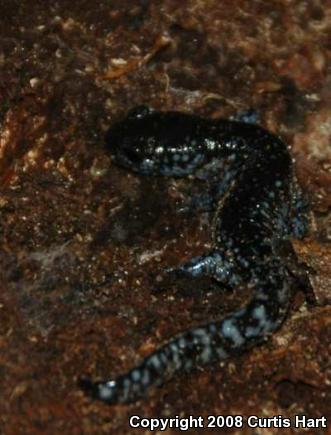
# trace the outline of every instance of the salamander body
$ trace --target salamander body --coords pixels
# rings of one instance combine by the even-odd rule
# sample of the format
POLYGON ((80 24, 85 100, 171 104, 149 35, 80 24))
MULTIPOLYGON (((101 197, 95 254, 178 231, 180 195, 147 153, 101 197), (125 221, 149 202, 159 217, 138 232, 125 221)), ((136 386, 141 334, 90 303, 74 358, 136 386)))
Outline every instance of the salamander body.
POLYGON ((213 246, 210 251, 178 267, 173 273, 190 277, 211 276, 224 285, 233 287, 246 285, 253 289, 253 295, 247 305, 219 320, 188 330, 165 344, 128 372, 112 380, 100 382, 82 381, 82 387, 92 396, 108 403, 128 403, 144 397, 152 386, 160 385, 178 372, 232 357, 263 341, 282 324, 289 308, 293 278, 282 253, 292 237, 302 238, 308 227, 307 205, 293 175, 292 162, 287 145, 282 140, 259 126, 249 123, 221 119, 213 120, 176 112, 157 112, 145 107, 140 107, 131 111, 124 120, 111 127, 107 139, 109 150, 116 163, 142 175, 151 176, 183 177, 191 174, 205 181, 209 191, 201 200, 204 208, 215 209, 213 233, 213 246))

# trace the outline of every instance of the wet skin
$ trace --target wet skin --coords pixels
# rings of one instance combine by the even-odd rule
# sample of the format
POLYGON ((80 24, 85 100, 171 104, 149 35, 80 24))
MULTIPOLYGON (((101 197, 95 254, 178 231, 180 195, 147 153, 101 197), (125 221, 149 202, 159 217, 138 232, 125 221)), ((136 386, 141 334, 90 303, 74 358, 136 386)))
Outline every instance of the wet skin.
POLYGON ((190 174, 209 183, 210 193, 201 197, 201 208, 216 209, 213 230, 213 248, 203 256, 194 259, 172 271, 174 274, 192 277, 211 276, 222 284, 231 287, 249 285, 253 290, 253 296, 247 305, 219 320, 199 326, 181 334, 157 350, 128 372, 112 380, 100 382, 82 381, 81 385, 91 396, 108 403, 126 403, 135 401, 146 396, 151 387, 160 385, 171 378, 175 373, 234 356, 263 341, 283 323, 290 303, 293 278, 286 260, 282 254, 290 239, 303 237, 308 227, 307 205, 293 175, 292 162, 287 146, 282 140, 259 126, 249 123, 221 119, 211 120, 177 112, 157 112, 143 106, 132 110, 124 120, 110 128, 107 139, 107 145, 114 160, 117 164, 142 175, 151 176, 183 177, 190 174))

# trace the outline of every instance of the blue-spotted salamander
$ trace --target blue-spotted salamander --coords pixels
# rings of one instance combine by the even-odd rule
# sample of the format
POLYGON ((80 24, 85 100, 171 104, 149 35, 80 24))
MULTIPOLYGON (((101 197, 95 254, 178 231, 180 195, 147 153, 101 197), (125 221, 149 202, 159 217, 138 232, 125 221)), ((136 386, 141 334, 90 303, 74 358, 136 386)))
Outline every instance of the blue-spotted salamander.
POLYGON ((219 320, 199 326, 181 334, 161 347, 128 372, 112 380, 97 382, 82 380, 81 385, 90 395, 107 403, 126 403, 135 401, 146 396, 151 387, 162 384, 177 372, 184 371, 219 360, 225 360, 263 341, 282 324, 288 310, 293 282, 293 276, 282 253, 292 237, 303 238, 308 226, 307 204, 298 186, 293 173, 291 157, 287 146, 283 141, 260 126, 247 122, 220 119, 214 120, 177 112, 157 112, 145 107, 140 107, 132 110, 123 121, 118 122, 109 131, 107 141, 110 152, 116 163, 142 175, 180 177, 190 174, 209 183, 211 195, 204 196, 204 207, 216 209, 213 228, 213 248, 207 253, 190 261, 172 272, 190 277, 211 276, 226 287, 247 286, 253 289, 253 296, 247 305, 219 320))

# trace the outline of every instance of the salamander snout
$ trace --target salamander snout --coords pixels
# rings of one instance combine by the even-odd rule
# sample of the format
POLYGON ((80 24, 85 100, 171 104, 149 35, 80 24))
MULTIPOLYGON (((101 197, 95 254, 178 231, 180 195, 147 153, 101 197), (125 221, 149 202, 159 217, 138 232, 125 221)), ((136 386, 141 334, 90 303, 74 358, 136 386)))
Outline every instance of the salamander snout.
MULTIPOLYGON (((107 147, 116 163, 129 169, 143 173, 150 174, 153 170, 156 163, 156 157, 154 147, 149 138, 142 134, 137 134, 137 125, 132 126, 130 122, 126 122, 113 126, 108 132, 106 137, 107 147)), ((134 124, 140 124, 137 120, 134 124)))

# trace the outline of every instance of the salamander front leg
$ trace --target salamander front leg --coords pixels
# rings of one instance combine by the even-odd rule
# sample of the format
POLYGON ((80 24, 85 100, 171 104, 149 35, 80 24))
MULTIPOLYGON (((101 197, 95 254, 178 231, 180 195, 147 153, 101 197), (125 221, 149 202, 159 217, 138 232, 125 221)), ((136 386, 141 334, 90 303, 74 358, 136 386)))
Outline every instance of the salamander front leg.
POLYGON ((210 212, 215 210, 217 206, 217 202, 215 201, 215 197, 211 194, 207 192, 203 193, 194 195, 190 198, 180 205, 179 212, 184 213, 206 212, 210 212))
POLYGON ((186 213, 195 213, 208 212, 215 211, 220 200, 224 193, 225 188, 223 188, 222 183, 218 179, 217 183, 210 179, 213 176, 207 172, 199 176, 201 177, 196 177, 196 182, 191 186, 189 191, 185 192, 185 199, 180 205, 179 211, 186 213))

